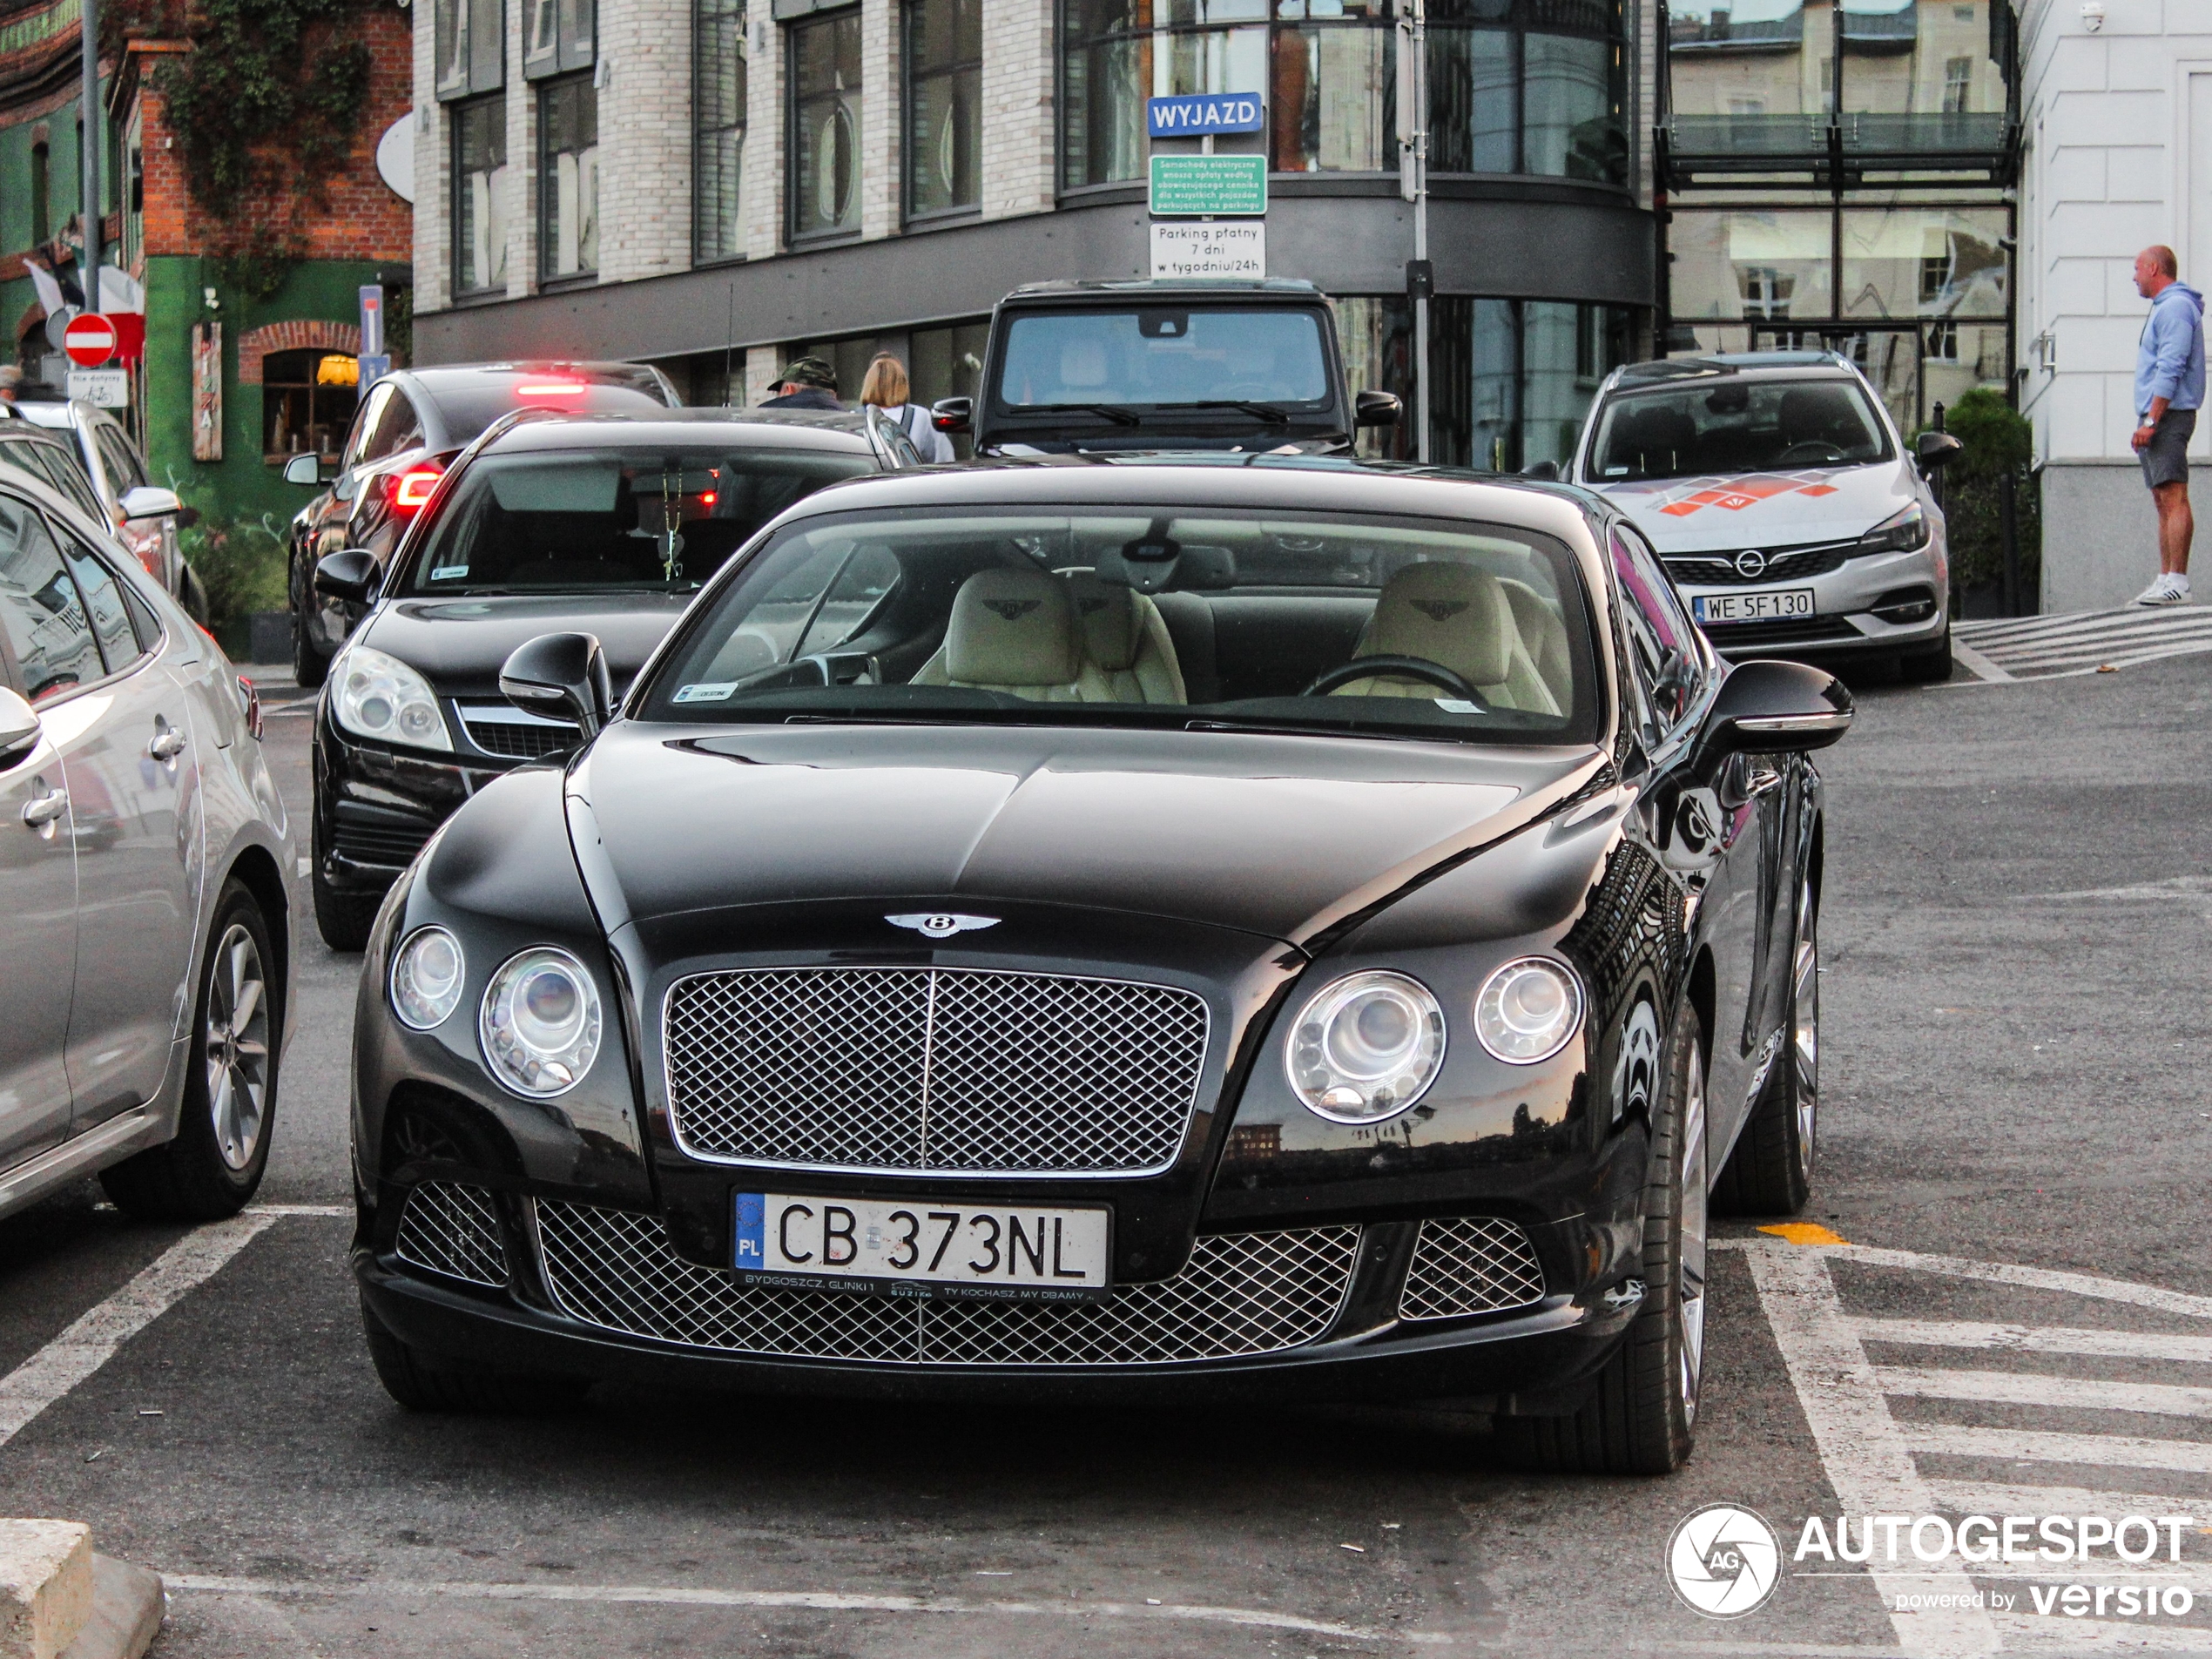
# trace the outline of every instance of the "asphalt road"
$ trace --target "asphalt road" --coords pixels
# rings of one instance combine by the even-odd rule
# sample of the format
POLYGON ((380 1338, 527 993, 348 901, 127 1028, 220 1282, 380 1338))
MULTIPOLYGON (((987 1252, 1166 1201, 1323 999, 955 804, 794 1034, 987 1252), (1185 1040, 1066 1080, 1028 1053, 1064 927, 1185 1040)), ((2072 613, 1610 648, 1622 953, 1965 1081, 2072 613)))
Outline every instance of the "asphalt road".
MULTIPOLYGON (((129 1226, 88 1186, 0 1224, 0 1512, 89 1520, 102 1547, 172 1575, 160 1656, 617 1653, 1171 1655, 1734 1653, 2211 1652, 2212 1250, 2202 1186, 2212 1144, 2206 1000, 2212 914, 2212 656, 2059 681, 1924 689, 1864 685, 1858 730, 1822 764, 1830 781, 1823 1154, 1810 1219, 1857 1250, 1723 1228, 1697 1457, 1669 1480, 1553 1480, 1499 1470, 1464 1425, 1402 1413, 1247 1409, 1108 1415, 599 1394, 580 1414, 523 1420, 414 1419, 389 1405, 367 1366, 342 1253, 349 1225, 337 1215, 264 1214, 221 1237, 129 1226), (1810 1516, 1969 1512, 2192 1514, 2138 1579, 2190 1590, 2192 1611, 2128 1620, 2102 1600, 2081 1620, 2033 1605, 2066 1583, 2138 1583, 2071 1568, 1912 1578, 1788 1555, 1810 1516), (1669 1588, 1669 1536, 1703 1504, 1755 1508, 1783 1537, 1782 1581, 1762 1608, 1730 1623, 1699 1617, 1669 1588), (180 1273, 166 1311, 126 1285, 165 1251, 180 1273), (1895 1615, 1896 1596, 1963 1588, 1980 1608, 1895 1615), (84 1341, 120 1339, 112 1357, 50 1382, 84 1341)), ((266 1204, 345 1205, 345 1059, 358 959, 329 954, 308 932, 266 1204)), ((287 800, 305 803, 307 719, 278 708, 269 734, 287 800)))

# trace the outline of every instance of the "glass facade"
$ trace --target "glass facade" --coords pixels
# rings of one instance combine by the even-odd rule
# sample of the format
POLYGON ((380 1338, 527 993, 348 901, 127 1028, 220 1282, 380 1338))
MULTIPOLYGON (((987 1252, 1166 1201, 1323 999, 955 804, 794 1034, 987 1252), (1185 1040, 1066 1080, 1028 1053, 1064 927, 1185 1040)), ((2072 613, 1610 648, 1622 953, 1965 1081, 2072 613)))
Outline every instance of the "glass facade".
POLYGON ((745 0, 695 0, 693 70, 694 260, 701 264, 741 256, 745 250, 742 177, 747 105, 746 15, 745 0))
POLYGON ((860 14, 857 7, 789 27, 791 82, 787 230, 793 239, 857 232, 860 228, 859 166, 862 88, 860 14))
POLYGON ((457 296, 504 291, 508 280, 509 186, 506 153, 506 110, 503 98, 495 96, 457 105, 452 116, 453 291, 457 296))
POLYGON ((909 219, 974 210, 981 202, 981 0, 908 0, 904 14, 906 214, 909 219))
MULTIPOLYGON (((1062 0, 1062 187, 1076 188, 1141 178, 1145 164, 1144 99, 1151 96, 1262 91, 1270 113, 1265 145, 1273 172, 1396 172, 1395 26, 1385 0, 1062 0)), ((1620 0, 1443 0, 1428 10, 1432 172, 1540 175, 1626 183, 1626 90, 1620 0)))
POLYGON ((544 84, 540 92, 538 177, 540 278, 550 280, 593 274, 598 265, 597 98, 589 73, 544 84))

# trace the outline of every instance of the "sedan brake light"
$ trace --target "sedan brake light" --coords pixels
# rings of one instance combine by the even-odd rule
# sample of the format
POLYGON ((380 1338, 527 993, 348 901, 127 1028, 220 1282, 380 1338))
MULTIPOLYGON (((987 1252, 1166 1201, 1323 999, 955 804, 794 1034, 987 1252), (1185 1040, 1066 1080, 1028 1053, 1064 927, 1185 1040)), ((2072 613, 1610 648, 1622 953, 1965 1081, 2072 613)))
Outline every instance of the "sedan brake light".
POLYGON ((582 395, 587 388, 584 383, 578 381, 540 381, 517 384, 515 394, 517 399, 582 395))
POLYGON ((428 502, 442 473, 440 468, 425 466, 414 468, 399 475, 393 491, 392 504, 396 510, 410 513, 418 510, 428 502))

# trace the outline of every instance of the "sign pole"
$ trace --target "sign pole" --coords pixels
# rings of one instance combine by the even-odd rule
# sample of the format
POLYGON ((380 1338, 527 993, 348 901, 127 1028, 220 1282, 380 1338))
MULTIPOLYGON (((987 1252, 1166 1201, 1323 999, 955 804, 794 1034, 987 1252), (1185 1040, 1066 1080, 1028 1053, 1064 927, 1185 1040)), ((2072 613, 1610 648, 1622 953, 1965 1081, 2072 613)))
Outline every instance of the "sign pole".
POLYGON ((84 253, 80 272, 87 311, 98 312, 105 310, 99 275, 103 228, 98 185, 104 123, 98 90, 98 28, 96 0, 82 0, 80 119, 81 135, 81 221, 84 236, 84 253))
POLYGON ((1417 369, 1415 410, 1418 460, 1426 464, 1432 461, 1430 336, 1430 294, 1433 289, 1427 241, 1428 79, 1426 73, 1425 42, 1425 0, 1413 0, 1411 29, 1417 124, 1414 138, 1415 198, 1413 202, 1414 258, 1426 277, 1416 293, 1414 303, 1415 351, 1417 369))

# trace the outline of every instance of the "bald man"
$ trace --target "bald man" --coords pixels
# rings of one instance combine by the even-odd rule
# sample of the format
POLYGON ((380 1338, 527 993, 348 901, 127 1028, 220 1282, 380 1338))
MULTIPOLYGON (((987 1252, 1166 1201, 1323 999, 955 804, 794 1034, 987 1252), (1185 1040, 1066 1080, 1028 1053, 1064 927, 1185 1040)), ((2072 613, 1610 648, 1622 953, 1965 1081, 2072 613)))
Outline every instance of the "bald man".
POLYGON ((2138 425, 2131 438, 2155 501, 2159 525, 2161 574, 2134 603, 2157 607, 2190 602, 2188 566, 2195 525, 2188 493, 2188 447, 2195 430, 2205 381, 2203 298, 2177 279, 2177 260, 2171 247, 2153 245, 2135 258, 2134 280, 2139 293, 2152 303, 2141 338, 2134 388, 2138 425))

